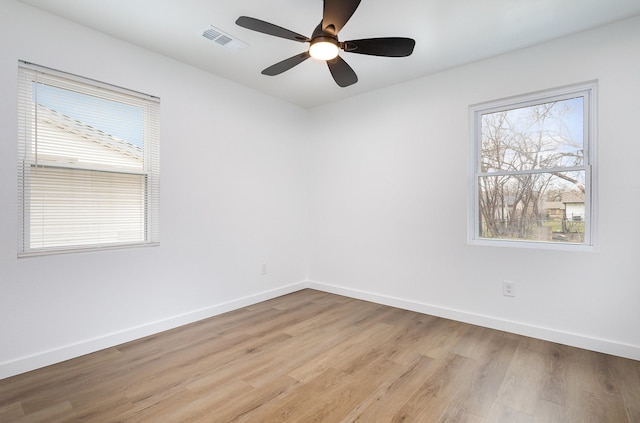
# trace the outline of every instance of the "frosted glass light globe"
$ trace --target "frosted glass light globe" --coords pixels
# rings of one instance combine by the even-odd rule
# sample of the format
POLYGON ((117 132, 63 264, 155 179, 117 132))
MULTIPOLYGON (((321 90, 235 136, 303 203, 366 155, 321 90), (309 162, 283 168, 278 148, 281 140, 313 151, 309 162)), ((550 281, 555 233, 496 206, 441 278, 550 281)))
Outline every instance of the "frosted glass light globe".
POLYGON ((309 49, 309 53, 312 57, 316 59, 325 61, 333 59, 338 56, 339 50, 338 44, 327 41, 319 41, 312 44, 309 49))

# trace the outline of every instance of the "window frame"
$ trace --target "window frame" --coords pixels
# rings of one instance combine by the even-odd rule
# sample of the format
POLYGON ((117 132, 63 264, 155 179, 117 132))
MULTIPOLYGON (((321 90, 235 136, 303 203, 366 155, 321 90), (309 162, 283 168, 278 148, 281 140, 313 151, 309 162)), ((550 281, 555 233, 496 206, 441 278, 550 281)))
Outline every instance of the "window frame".
POLYGON ((159 130, 160 98, 94 80, 19 60, 18 67, 19 80, 18 95, 18 180, 18 258, 55 254, 95 251, 159 245, 159 177, 159 151, 160 147, 159 130), (31 242, 31 187, 32 173, 43 165, 45 169, 68 171, 91 172, 102 175, 114 174, 123 177, 138 175, 142 177, 142 210, 144 222, 140 228, 143 235, 141 241, 128 241, 108 242, 95 237, 94 242, 42 247, 32 247, 31 242), (106 100, 116 102, 123 95, 142 108, 141 125, 143 129, 142 150, 143 169, 126 168, 100 168, 101 165, 81 166, 71 163, 45 163, 39 164, 37 157, 37 132, 36 121, 38 113, 31 98, 34 84, 42 83, 40 77, 44 78, 47 83, 64 90, 72 90, 72 86, 85 87, 86 91, 78 90, 79 93, 101 92, 106 100), (35 141, 36 145, 35 157, 31 146, 35 141), (58 85, 50 81, 60 81, 58 85))
POLYGON ((593 252, 598 251, 597 238, 597 178, 596 153, 597 125, 597 99, 598 81, 594 80, 490 101, 471 105, 469 109, 469 122, 471 146, 469 159, 468 234, 468 245, 486 246, 593 252), (569 170, 585 170, 585 231, 583 243, 492 238, 484 238, 480 236, 480 210, 479 185, 481 177, 486 176, 544 173, 569 170), (584 162, 581 166, 544 169, 534 169, 527 171, 481 172, 482 144, 482 115, 534 106, 577 97, 583 97, 584 162))

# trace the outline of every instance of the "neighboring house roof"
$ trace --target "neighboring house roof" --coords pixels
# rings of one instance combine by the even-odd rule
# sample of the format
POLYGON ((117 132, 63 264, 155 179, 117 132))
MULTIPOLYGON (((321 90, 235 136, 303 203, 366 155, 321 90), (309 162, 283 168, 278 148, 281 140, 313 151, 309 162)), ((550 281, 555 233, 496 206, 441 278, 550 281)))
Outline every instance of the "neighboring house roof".
POLYGON ((564 193, 562 197, 562 203, 566 204, 569 203, 584 203, 585 201, 584 197, 584 193, 576 191, 571 191, 573 192, 564 193))
POLYGON ((564 210, 566 205, 562 202, 542 202, 542 207, 540 207, 544 210, 557 209, 564 210))
POLYGON ((38 138, 38 155, 46 159, 50 158, 54 161, 68 161, 69 157, 61 158, 59 147, 55 145, 62 139, 69 147, 69 151, 74 151, 74 159, 81 160, 86 157, 93 163, 112 166, 143 169, 143 152, 142 148, 77 120, 71 118, 45 106, 39 104, 37 109, 38 115, 39 133, 38 138))

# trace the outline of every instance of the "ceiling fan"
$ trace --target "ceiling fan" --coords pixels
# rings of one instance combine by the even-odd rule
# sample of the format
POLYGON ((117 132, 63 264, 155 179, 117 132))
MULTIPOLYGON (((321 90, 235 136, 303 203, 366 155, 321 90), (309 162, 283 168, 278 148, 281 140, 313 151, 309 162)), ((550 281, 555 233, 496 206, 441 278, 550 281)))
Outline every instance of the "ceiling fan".
POLYGON ((323 15, 321 22, 315 29, 310 38, 273 24, 254 18, 242 16, 236 20, 236 25, 255 31, 302 43, 310 43, 309 50, 277 63, 263 70, 262 74, 272 76, 280 74, 290 69, 311 57, 325 61, 335 82, 341 87, 346 87, 357 82, 358 78, 354 71, 339 55, 340 48, 345 52, 377 56, 392 57, 405 57, 412 54, 415 44, 415 40, 409 38, 399 37, 373 38, 339 42, 338 33, 351 17, 359 5, 361 0, 324 0, 323 15))

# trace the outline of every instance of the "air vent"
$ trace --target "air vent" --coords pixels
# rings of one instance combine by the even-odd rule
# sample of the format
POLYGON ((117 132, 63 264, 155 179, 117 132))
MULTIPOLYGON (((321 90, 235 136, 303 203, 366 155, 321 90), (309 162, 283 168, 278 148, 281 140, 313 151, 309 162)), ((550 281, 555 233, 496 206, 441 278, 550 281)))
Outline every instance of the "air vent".
POLYGON ((214 41, 217 43, 224 46, 230 42, 234 40, 233 39, 227 36, 223 35, 219 37, 214 41))
POLYGON ((247 46, 248 44, 230 35, 215 27, 211 26, 203 30, 202 36, 227 49, 235 52, 247 46))
POLYGON ((220 37, 221 33, 212 27, 210 27, 203 32, 203 36, 208 39, 213 41, 214 40, 219 37, 220 37))

